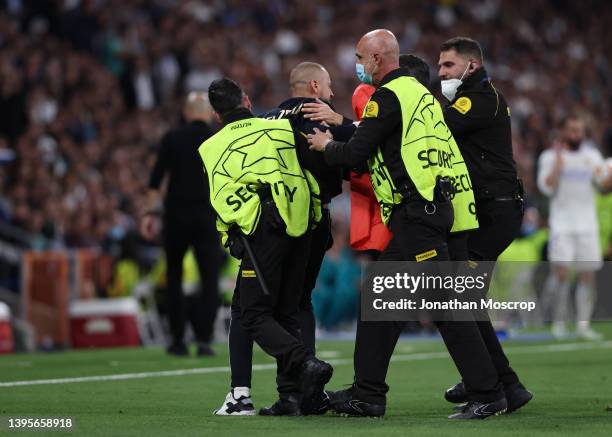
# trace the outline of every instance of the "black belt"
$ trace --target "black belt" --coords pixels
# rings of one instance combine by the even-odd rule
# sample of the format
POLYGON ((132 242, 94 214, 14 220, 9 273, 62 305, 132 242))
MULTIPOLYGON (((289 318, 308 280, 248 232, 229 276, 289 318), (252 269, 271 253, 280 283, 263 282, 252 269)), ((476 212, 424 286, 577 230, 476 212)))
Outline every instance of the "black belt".
POLYGON ((476 188, 474 192, 476 200, 485 201, 489 200, 504 201, 510 201, 517 200, 522 201, 524 197, 524 190, 522 180, 517 178, 515 188, 508 188, 507 184, 499 185, 501 184, 490 184, 487 186, 476 188))
POLYGON ((492 199, 492 200, 497 201, 514 201, 521 200, 523 199, 517 196, 515 197, 497 197, 492 199))
MULTIPOLYGON (((434 190, 434 197, 433 201, 438 202, 446 202, 452 199, 454 192, 454 187, 450 178, 445 177, 443 178, 438 178, 434 190)), ((402 197, 402 203, 409 201, 420 200, 428 202, 415 188, 404 185, 399 191, 402 197)))
POLYGON ((419 200, 425 200, 421 195, 416 189, 409 189, 404 191, 400 191, 400 193, 402 197, 402 203, 410 201, 419 200))

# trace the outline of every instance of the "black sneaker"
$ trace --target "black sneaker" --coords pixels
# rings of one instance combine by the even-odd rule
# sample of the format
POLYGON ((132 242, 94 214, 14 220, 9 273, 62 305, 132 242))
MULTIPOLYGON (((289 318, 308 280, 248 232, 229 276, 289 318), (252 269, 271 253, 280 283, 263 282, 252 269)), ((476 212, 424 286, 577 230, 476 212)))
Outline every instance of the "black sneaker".
POLYGON ((496 401, 484 403, 473 401, 468 402, 463 408, 463 410, 447 417, 450 419, 455 420, 462 420, 485 419, 488 417, 505 413, 507 409, 507 401, 505 397, 496 401))
POLYGON ((511 413, 517 410, 527 404, 533 398, 533 394, 529 391, 520 383, 520 382, 509 386, 505 386, 504 390, 508 405, 506 413, 511 413))
POLYGON ((315 396, 313 402, 311 406, 312 410, 310 411, 306 411, 302 408, 302 413, 305 415, 322 415, 326 413, 329 409, 329 396, 326 391, 322 391, 322 392, 315 396))
POLYGON ((444 396, 447 401, 453 403, 464 403, 468 402, 466 389, 464 384, 462 381, 448 389, 446 391, 444 396))
POLYGON ((187 346, 183 343, 172 343, 171 345, 167 347, 167 353, 171 355, 180 356, 188 356, 189 352, 187 346))
POLYGON ((206 357, 211 356, 211 357, 216 355, 210 344, 206 343, 202 343, 197 345, 197 356, 200 357, 206 357))
POLYGON ((341 415, 365 417, 382 417, 385 413, 385 405, 381 405, 364 402, 354 397, 354 389, 352 386, 347 389, 334 392, 328 392, 330 409, 341 415))
MULTIPOLYGON (((509 386, 505 386, 504 390, 508 405, 507 410, 505 414, 509 414, 519 409, 525 405, 531 400, 533 399, 533 394, 524 387, 520 382, 509 386)), ((468 404, 463 402, 463 404, 454 406, 452 410, 463 412, 468 404)))
POLYGON ((301 416, 300 404, 298 400, 295 396, 288 396, 290 397, 278 399, 274 404, 269 407, 260 408, 259 415, 264 416, 301 416))
POLYGON ((325 385, 331 379, 333 372, 333 367, 328 363, 313 357, 305 362, 302 367, 302 373, 300 378, 301 392, 302 392, 301 411, 307 412, 311 414, 319 408, 325 385))
POLYGON ((456 405, 452 407, 452 409, 453 411, 462 412, 466 409, 467 405, 467 403, 463 403, 463 404, 456 405))

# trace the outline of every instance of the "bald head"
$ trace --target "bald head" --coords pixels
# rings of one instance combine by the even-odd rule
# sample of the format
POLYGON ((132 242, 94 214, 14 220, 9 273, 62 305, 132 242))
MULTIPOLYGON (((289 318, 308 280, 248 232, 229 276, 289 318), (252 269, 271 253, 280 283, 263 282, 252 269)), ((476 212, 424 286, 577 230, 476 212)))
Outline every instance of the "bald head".
POLYGON ((375 54, 375 53, 390 59, 397 58, 399 63, 399 45, 395 36, 391 31, 384 29, 376 29, 365 34, 360 40, 357 47, 361 48, 371 54, 375 54))
POLYGON ((289 84, 291 89, 292 97, 306 97, 319 98, 328 102, 333 96, 331 89, 331 80, 329 74, 325 68, 320 64, 312 62, 302 62, 294 67, 291 71, 289 80, 289 84))
POLYGON ((376 29, 365 34, 358 43, 356 49, 357 62, 363 64, 367 74, 372 74, 373 84, 377 85, 384 76, 389 72, 399 68, 399 45, 395 36, 391 31, 384 29, 376 29))
POLYGON ((208 122, 212 119, 212 110, 206 93, 193 91, 187 96, 183 110, 184 115, 187 121, 191 121, 198 120, 208 122))

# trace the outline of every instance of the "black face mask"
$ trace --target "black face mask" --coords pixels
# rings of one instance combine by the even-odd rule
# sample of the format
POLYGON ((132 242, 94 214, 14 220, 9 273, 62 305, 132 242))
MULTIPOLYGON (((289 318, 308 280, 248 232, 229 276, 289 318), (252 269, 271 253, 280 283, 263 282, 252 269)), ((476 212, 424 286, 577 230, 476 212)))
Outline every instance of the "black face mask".
POLYGON ((579 149, 580 147, 581 142, 567 140, 567 144, 569 145, 570 150, 575 151, 579 149))

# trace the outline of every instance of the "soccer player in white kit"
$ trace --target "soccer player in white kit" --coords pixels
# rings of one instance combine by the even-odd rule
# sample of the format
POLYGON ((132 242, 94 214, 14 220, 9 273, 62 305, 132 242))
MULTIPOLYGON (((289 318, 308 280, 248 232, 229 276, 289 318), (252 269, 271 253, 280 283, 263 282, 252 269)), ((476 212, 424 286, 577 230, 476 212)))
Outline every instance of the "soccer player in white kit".
POLYGON ((545 286, 544 295, 553 305, 553 335, 559 339, 568 336, 567 326, 572 267, 577 273, 578 277, 575 299, 577 336, 585 339, 596 340, 601 339, 601 334, 591 329, 590 322, 595 302, 595 272, 603 266, 599 237, 599 227, 596 211, 594 190, 607 183, 608 174, 602 154, 595 148, 584 144, 585 128, 583 120, 576 116, 569 116, 562 123, 559 143, 541 154, 538 164, 538 186, 541 192, 550 197, 550 210, 549 217, 550 235, 548 251, 548 257, 552 265, 552 270, 545 286))

